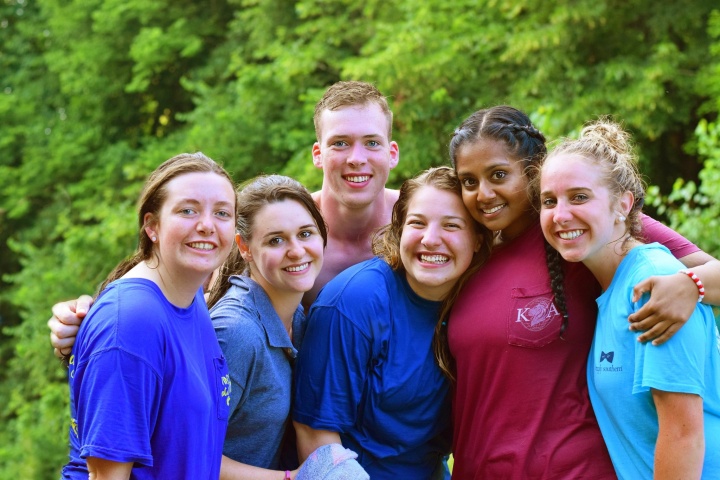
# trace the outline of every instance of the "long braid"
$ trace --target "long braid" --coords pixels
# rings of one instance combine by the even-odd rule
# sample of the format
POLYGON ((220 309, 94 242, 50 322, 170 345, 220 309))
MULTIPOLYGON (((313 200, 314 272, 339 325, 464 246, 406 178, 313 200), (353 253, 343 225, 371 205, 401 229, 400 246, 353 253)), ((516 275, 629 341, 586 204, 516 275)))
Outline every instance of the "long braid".
POLYGON ((554 296, 554 303, 563 318, 560 333, 560 338, 564 339, 563 335, 567 329, 569 316, 568 314, 564 286, 564 274, 562 266, 563 262, 559 252, 552 247, 545 239, 544 245, 546 256, 546 262, 550 278, 550 283, 554 296))

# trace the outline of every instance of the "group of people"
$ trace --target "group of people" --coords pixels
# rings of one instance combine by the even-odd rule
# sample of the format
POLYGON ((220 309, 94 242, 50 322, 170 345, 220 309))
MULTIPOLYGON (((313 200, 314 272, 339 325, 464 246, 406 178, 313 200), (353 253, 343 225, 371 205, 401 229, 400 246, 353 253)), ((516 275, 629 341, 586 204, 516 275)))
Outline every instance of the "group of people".
POLYGON ((453 478, 651 478, 681 472, 694 478, 720 473, 720 345, 710 306, 720 301, 720 263, 668 228, 642 214, 643 187, 624 131, 605 119, 586 127, 579 140, 564 140, 548 155, 545 138, 522 111, 505 105, 476 111, 457 128, 449 142, 452 167, 434 167, 403 183, 399 191, 386 188, 389 172, 398 164, 400 148, 392 139, 392 113, 383 94, 365 82, 340 82, 330 87, 316 107, 313 163, 324 171, 321 191, 311 194, 294 179, 278 175, 259 176, 233 191, 231 178, 217 164, 200 153, 179 155, 162 164, 148 179, 140 203, 138 252, 109 275, 93 305, 90 296, 53 306, 52 341, 58 355, 70 355, 71 453, 63 478, 128 478, 326 479, 450 478, 446 455, 453 453, 453 478), (206 303, 201 286, 218 269, 206 303))

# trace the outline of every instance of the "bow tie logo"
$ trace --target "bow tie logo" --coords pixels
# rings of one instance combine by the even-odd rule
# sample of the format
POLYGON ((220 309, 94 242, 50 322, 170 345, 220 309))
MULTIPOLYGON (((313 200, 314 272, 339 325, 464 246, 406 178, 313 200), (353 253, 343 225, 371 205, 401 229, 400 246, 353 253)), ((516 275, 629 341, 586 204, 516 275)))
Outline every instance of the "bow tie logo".
POLYGON ((603 360, 607 360, 610 363, 614 362, 613 361, 614 356, 614 352, 610 352, 606 353, 601 351, 600 360, 600 364, 603 360))

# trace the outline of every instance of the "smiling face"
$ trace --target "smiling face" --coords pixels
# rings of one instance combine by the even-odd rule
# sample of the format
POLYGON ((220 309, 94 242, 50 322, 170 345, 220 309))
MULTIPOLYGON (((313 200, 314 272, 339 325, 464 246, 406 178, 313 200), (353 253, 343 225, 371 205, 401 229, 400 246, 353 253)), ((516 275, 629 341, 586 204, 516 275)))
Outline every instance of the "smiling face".
POLYGON ((270 298, 275 301, 286 295, 301 295, 311 289, 322 267, 323 257, 323 239, 312 216, 302 204, 294 200, 282 200, 262 207, 254 216, 252 228, 252 237, 248 243, 239 238, 238 243, 243 258, 250 264, 251 278, 261 285, 270 298))
POLYGON ((371 103, 364 105, 343 107, 333 110, 324 110, 319 118, 319 140, 313 147, 313 159, 315 166, 323 169, 323 188, 329 189, 341 204, 353 209, 366 207, 382 196, 390 172, 397 164, 399 156, 398 146, 388 138, 389 130, 388 119, 378 104, 371 103))
POLYGON ((150 238, 154 237, 158 240, 154 247, 160 262, 160 268, 168 271, 172 275, 196 275, 203 279, 223 263, 232 248, 235 221, 235 193, 232 185, 227 178, 211 172, 194 172, 177 176, 165 184, 165 199, 156 219, 151 213, 145 214, 146 232, 150 238))
POLYGON ((506 240, 516 237, 537 220, 527 193, 528 180, 523 173, 523 163, 509 154, 503 141, 481 139, 473 143, 467 143, 458 149, 455 159, 456 169, 462 188, 463 202, 474 219, 493 231, 501 231, 506 240))
POLYGON ((540 195, 541 207, 540 218, 542 229, 549 243, 568 261, 583 262, 594 270, 618 263, 614 260, 618 255, 620 240, 627 234, 624 219, 632 207, 633 196, 627 191, 617 200, 608 187, 601 166, 578 154, 560 154, 548 158, 541 170, 540 185, 540 195))
POLYGON ((421 297, 432 300, 442 300, 471 263, 474 254, 481 246, 474 227, 473 221, 458 196, 452 192, 428 186, 424 186, 417 190, 409 201, 406 217, 400 239, 400 255, 409 285, 421 297))

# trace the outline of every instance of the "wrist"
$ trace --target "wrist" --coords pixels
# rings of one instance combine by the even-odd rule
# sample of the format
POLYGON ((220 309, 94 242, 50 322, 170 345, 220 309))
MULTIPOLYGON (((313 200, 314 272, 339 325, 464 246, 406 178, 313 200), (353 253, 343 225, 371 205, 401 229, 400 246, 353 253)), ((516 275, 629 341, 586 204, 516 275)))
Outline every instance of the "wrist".
POLYGON ((283 480, 292 480, 292 478, 289 470, 285 470, 284 475, 284 476, 283 480))
POLYGON ((685 275, 692 280, 695 284, 697 288, 698 292, 698 303, 704 299, 705 294, 705 290, 704 285, 700 279, 692 270, 688 269, 683 269, 678 272, 685 275))

